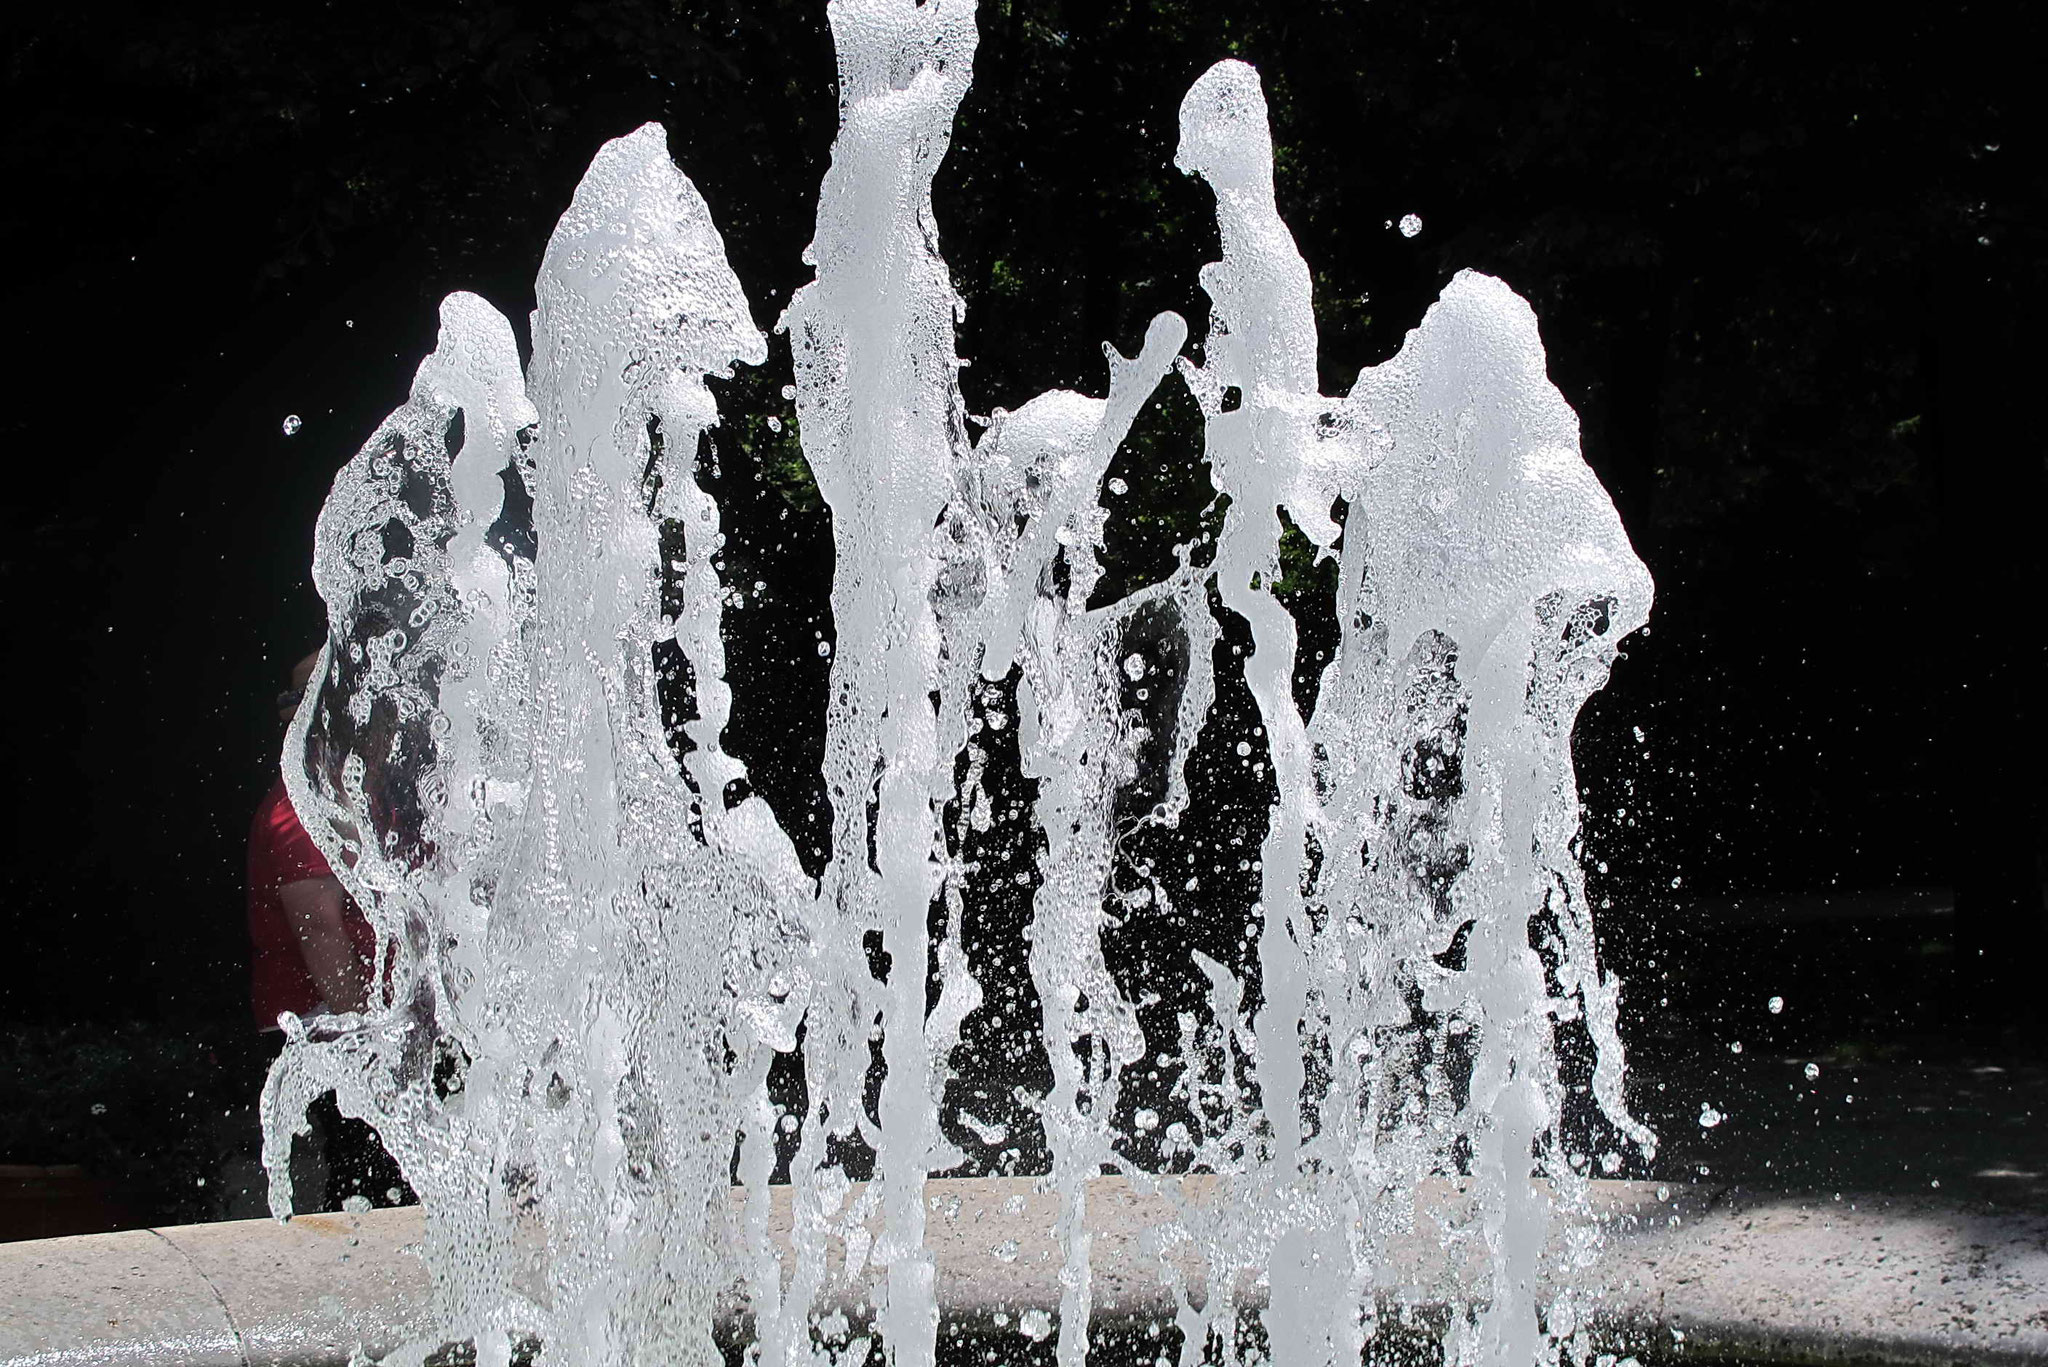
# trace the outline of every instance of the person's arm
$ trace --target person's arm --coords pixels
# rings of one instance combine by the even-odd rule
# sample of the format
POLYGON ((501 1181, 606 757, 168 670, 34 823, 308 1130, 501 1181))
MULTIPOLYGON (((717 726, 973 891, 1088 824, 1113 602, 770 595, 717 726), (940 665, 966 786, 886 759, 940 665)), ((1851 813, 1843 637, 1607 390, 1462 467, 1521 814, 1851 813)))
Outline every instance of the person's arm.
POLYGON ((338 879, 328 875, 287 883, 279 890, 282 903, 298 938, 302 957, 328 1008, 340 1012, 361 1011, 365 1004, 367 981, 346 922, 347 895, 338 879))

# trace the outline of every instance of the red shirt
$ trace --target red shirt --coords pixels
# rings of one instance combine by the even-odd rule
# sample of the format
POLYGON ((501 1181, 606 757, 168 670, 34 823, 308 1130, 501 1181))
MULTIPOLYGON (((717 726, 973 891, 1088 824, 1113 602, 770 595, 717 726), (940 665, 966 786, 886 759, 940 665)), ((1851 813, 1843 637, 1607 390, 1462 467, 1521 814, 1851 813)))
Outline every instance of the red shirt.
MULTIPOLYGON (((331 876, 330 867, 294 813, 281 775, 259 806, 252 823, 248 851, 248 924, 252 944, 251 973, 252 1006, 260 1029, 274 1029, 280 1012, 289 1011, 304 1015, 322 1005, 322 996, 301 955, 299 937, 282 902, 281 890, 290 883, 331 876)), ((352 900, 347 901, 345 914, 349 933, 365 966, 374 962, 375 934, 352 900)))

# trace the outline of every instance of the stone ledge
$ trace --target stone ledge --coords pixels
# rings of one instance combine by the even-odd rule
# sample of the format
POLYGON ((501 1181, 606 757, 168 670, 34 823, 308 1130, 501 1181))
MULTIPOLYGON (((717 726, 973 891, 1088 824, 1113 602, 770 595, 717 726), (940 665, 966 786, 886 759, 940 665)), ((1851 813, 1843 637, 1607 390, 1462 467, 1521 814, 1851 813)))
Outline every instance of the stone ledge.
MULTIPOLYGON (((1607 1253, 1584 1283, 1601 1338, 1685 1357, 1779 1362, 2048 1363, 2048 1215, 1966 1208, 1917 1198, 1818 1200, 1713 1188, 1598 1181, 1594 1200, 1609 1229, 1607 1253)), ((418 1255, 423 1216, 415 1209, 191 1226, 0 1245, 0 1367, 340 1367, 358 1345, 375 1355, 429 1332, 429 1279, 418 1255)), ((1026 1179, 962 1179, 931 1182, 930 1236, 940 1302, 948 1315, 969 1318, 1057 1305, 1059 1256, 1048 1232, 1056 1199, 1026 1179)), ((1098 1317, 1170 1317, 1170 1298, 1135 1243, 1163 1212, 1167 1198, 1112 1177, 1090 1184, 1098 1317)), ((1391 1304, 1435 1308, 1457 1270, 1424 1219, 1391 1251, 1391 1304)), ((771 1192, 770 1234, 786 1248, 790 1221, 787 1189, 771 1192)), ((1445 1184, 1424 1192, 1423 1205, 1438 1210, 1463 1206, 1465 1195, 1445 1184)), ((840 1293, 849 1302, 863 1299, 872 1269, 840 1293)), ((1200 1202, 1212 1181, 1186 1179, 1181 1194, 1200 1202)), ((1248 1281, 1240 1303, 1261 1305, 1264 1289, 1248 1281)))

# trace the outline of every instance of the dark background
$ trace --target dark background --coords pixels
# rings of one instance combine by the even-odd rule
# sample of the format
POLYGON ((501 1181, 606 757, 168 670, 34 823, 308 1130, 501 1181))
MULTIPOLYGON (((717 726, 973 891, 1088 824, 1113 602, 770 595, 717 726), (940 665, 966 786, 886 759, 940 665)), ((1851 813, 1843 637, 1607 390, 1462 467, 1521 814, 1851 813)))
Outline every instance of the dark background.
MULTIPOLYGON (((2045 284, 2036 62, 2043 24, 2014 5, 1832 8, 1711 0, 1682 5, 1172 0, 984 1, 977 74, 936 192, 945 248, 968 309, 960 343, 970 410, 981 414, 1057 384, 1101 392, 1101 341, 1132 352, 1156 309, 1207 318, 1194 270, 1216 252, 1207 191, 1171 168, 1179 98, 1221 56, 1258 64, 1274 110, 1280 203, 1315 274, 1326 393, 1390 354, 1456 269, 1501 275, 1537 308, 1555 381, 1583 418, 1585 449, 1659 584, 1657 615, 1582 719, 1578 743, 1607 959, 1632 978, 1630 1027, 1649 1060, 1672 1019, 1708 1035, 1781 989, 1796 1009, 1744 1028, 1790 1047, 1949 1048, 2038 1057, 2041 1047, 2044 463, 2038 366, 2045 284)), ((0 520, 10 817, 0 887, 9 966, 0 979, 2 1163, 137 1147, 81 1113, 97 1088, 130 1100, 130 1135, 239 1094, 248 1040, 241 881, 247 817, 275 771, 281 675, 322 632, 307 570, 313 519, 333 473, 403 395, 447 290, 475 289, 524 327, 542 244, 598 143, 654 118, 710 204, 764 328, 809 272, 800 259, 837 112, 819 3, 305 3, 175 7, 80 1, 0 18, 8 480, 0 520), (190 1088, 194 1067, 235 1081, 190 1088)), ((794 514, 783 574, 823 574, 830 526, 786 453, 769 486, 794 514)), ((821 665, 743 692, 735 733, 787 727, 776 708, 823 692, 821 665)), ((1162 487, 1136 490, 1168 524, 1192 514, 1162 487)))

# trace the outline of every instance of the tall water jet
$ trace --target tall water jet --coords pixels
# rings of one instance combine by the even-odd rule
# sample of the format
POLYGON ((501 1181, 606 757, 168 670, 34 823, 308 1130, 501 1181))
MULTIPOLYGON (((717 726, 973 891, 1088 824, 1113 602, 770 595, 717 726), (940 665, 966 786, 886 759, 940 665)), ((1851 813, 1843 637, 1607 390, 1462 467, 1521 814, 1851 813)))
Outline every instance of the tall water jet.
POLYGON ((318 527, 315 570, 331 626, 321 684, 284 750, 292 800, 379 932, 378 990, 365 1014, 295 1021, 264 1098, 274 1210, 289 1211, 288 1136, 322 1091, 379 1128, 424 1203, 441 1333, 399 1354, 414 1363, 445 1339, 473 1339, 488 1364, 535 1340, 546 1362, 712 1361, 715 1297, 736 1283, 763 1362, 861 1361, 871 1344, 830 1308, 873 1265, 872 1331, 899 1367, 927 1367, 938 1346, 926 1179, 964 1162, 942 1127, 967 1021, 997 987, 968 973, 962 929, 972 868, 949 852, 948 807, 982 822, 990 703, 1014 686, 1015 754, 1041 840, 1027 962, 1052 1083, 1037 1110, 1062 1244, 1057 1360, 1085 1361, 1093 1306, 1088 1182, 1106 1171, 1164 1183, 1172 1213, 1149 1237, 1177 1304, 1180 1362, 1239 1361, 1245 1298, 1266 1285, 1265 1352, 1276 1365, 1353 1362, 1376 1331, 1390 1241, 1407 1232, 1425 1178, 1469 1181, 1475 1215, 1440 1220, 1477 1267, 1445 1347, 1450 1360, 1521 1365, 1587 1349, 1569 1272, 1592 1252, 1583 1155, 1564 1152, 1558 1032, 1583 1029, 1597 1054, 1593 1098, 1618 1137, 1652 1148, 1622 1104, 1615 985, 1599 972, 1577 859, 1571 723, 1650 604, 1651 583, 1578 449, 1576 420, 1547 378, 1533 314, 1499 281, 1461 273, 1396 356, 1334 399, 1319 394, 1309 272, 1274 204, 1267 110, 1253 69, 1222 62, 1183 102, 1177 164, 1214 191, 1223 256, 1200 276, 1214 309, 1198 365, 1177 315, 1155 318, 1133 359, 1108 346, 1105 395, 1047 392, 971 433, 931 192, 972 67, 977 33, 968 0, 834 0, 841 118, 809 258, 818 273, 786 310, 803 450, 835 520, 834 632, 823 779, 833 812, 830 860, 815 880, 724 742, 730 703, 720 509, 699 469, 721 417, 707 381, 766 353, 707 207, 650 125, 601 150, 547 248, 524 375, 506 321, 474 295, 451 295, 411 396, 339 475, 318 527), (1119 876, 1163 906, 1186 890, 1121 851, 1140 825, 1194 855, 1189 757, 1220 740, 1273 799, 1255 850, 1257 900, 1236 910, 1255 946, 1256 982, 1198 953, 1189 966, 1209 987, 1161 1037, 1104 953, 1119 876), (1201 406, 1222 531, 1159 581, 1099 602, 1106 472, 1143 406, 1173 372, 1201 406), (1337 648, 1302 706, 1295 620, 1272 592, 1289 526, 1336 563, 1337 648), (1216 734, 1217 659, 1241 662, 1258 723, 1241 737, 1216 734), (788 1258, 768 1231, 776 1129, 795 1125, 788 1258), (785 1117, 767 1089, 773 1057, 801 1048, 805 1100, 785 1117), (657 651, 681 662, 682 760, 664 732, 657 651), (1165 760, 1161 801, 1128 800, 1148 756, 1165 760), (1135 1111, 1123 1100, 1141 1066, 1169 1076, 1135 1111), (1242 654, 1218 651, 1224 618, 1249 628, 1242 654), (733 1178, 747 1188, 735 1229, 725 1228, 733 1178), (870 1149, 872 1183, 847 1168, 870 1149))

